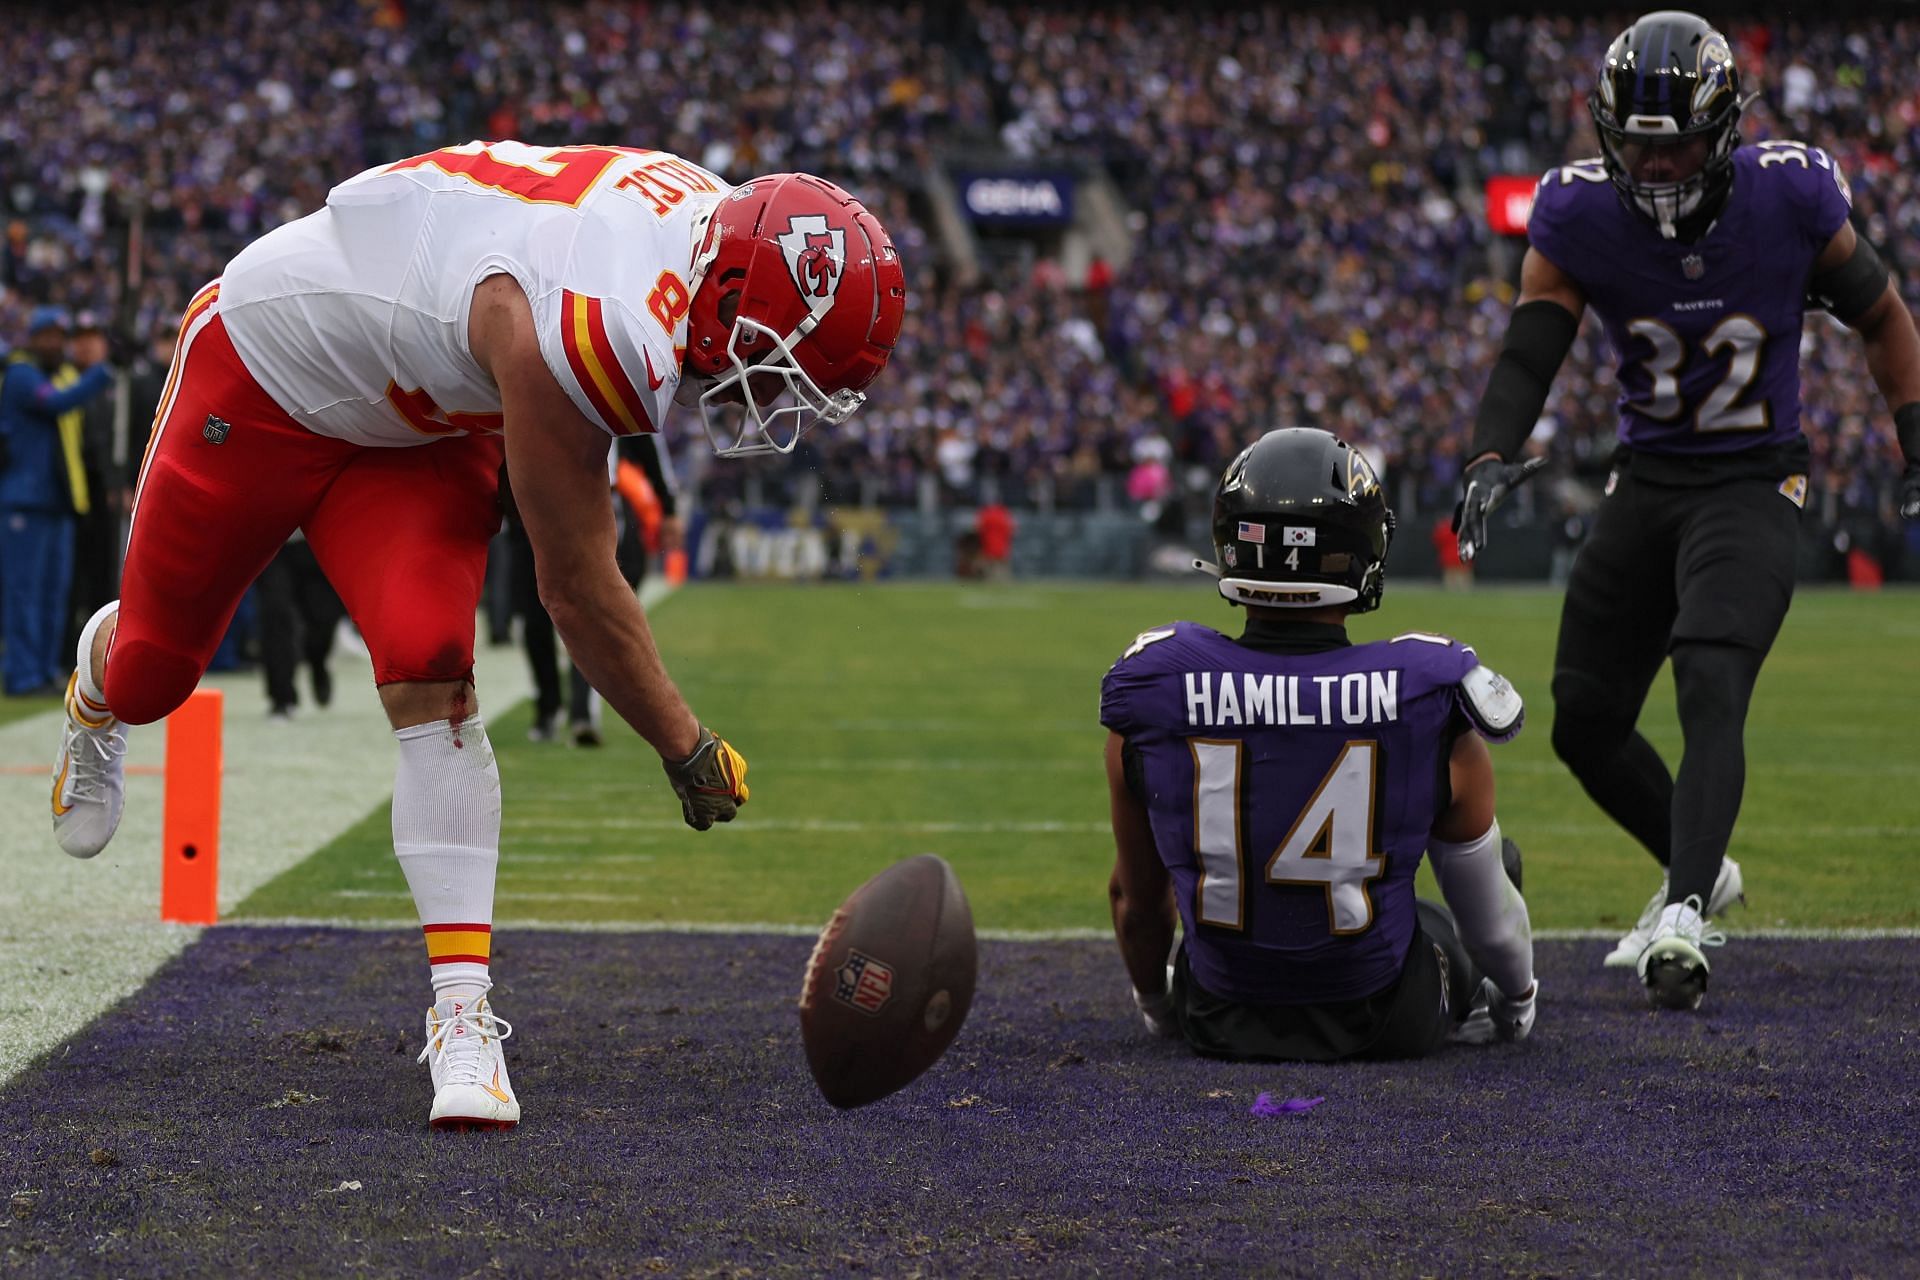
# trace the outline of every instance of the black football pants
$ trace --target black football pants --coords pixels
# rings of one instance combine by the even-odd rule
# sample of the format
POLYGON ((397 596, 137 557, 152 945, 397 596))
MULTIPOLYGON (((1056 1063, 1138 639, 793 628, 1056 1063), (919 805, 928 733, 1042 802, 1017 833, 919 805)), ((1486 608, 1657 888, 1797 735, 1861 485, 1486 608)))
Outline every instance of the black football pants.
POLYGON ((1754 683, 1791 602, 1800 513, 1791 482, 1748 478, 1701 486, 1664 485, 1637 478, 1625 467, 1617 470, 1591 535, 1574 562, 1564 603, 1553 680, 1553 746, 1596 803, 1670 870, 1669 902, 1710 898, 1739 809, 1744 785, 1744 725, 1754 683), (1677 782, 1636 724, 1654 676, 1671 654, 1684 748, 1677 782))
POLYGON ((1424 1057, 1445 1045, 1448 1033, 1467 1017, 1482 979, 1462 945, 1453 916, 1444 905, 1417 898, 1415 927, 1401 974, 1385 991, 1361 999, 1310 1005, 1255 1006, 1237 1003, 1202 989, 1192 977, 1184 945, 1176 954, 1172 990, 1183 1036, 1196 1053, 1235 1060, 1328 1062, 1349 1059, 1388 1060, 1424 1057))

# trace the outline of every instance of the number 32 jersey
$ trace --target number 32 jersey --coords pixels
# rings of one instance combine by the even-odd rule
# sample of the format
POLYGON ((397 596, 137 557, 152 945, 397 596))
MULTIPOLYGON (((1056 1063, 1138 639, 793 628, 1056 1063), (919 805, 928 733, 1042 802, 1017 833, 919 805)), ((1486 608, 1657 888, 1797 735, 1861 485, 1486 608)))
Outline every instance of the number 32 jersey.
POLYGON ((542 356, 580 412, 614 436, 658 430, 681 377, 696 222, 732 188, 710 172, 668 153, 613 147, 535 147, 513 142, 473 142, 371 169, 333 188, 322 210, 268 233, 236 256, 222 277, 219 307, 237 352, 260 386, 298 422, 319 434, 373 446, 412 446, 440 437, 501 430, 500 392, 469 351, 468 318, 476 285, 494 273, 513 276, 531 304, 542 356))
POLYGON ((1622 204, 1599 159, 1560 166, 1541 177, 1526 229, 1533 249, 1574 280, 1603 321, 1618 361, 1620 438, 1633 449, 1659 454, 1716 455, 1799 441, 1799 351, 1808 284, 1815 260, 1847 220, 1851 194, 1837 165, 1825 151, 1799 142, 1775 141, 1736 149, 1732 189, 1720 218, 1700 241, 1689 244, 1664 239, 1650 220, 1622 204))
POLYGON ((1104 677, 1100 718, 1135 753, 1155 846, 1173 881, 1191 971, 1207 992, 1244 1003, 1293 1005, 1358 999, 1384 990, 1401 972, 1416 924, 1414 882, 1441 799, 1440 780, 1464 714, 1461 682, 1480 665, 1472 649, 1444 637, 1420 634, 1309 653, 1275 653, 1251 648, 1201 625, 1183 622, 1144 633, 1104 677))

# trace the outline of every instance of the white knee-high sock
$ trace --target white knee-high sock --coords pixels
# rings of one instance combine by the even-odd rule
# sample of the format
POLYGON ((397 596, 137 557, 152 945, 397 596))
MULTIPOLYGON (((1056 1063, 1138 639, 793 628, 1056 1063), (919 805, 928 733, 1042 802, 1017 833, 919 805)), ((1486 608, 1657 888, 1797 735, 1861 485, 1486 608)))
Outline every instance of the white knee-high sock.
POLYGON ((407 879, 425 934, 436 1001, 450 997, 478 998, 488 990, 492 912, 501 825, 501 796, 497 765, 480 716, 473 715, 457 723, 443 720, 395 731, 400 750, 394 792, 392 826, 396 854, 407 879))

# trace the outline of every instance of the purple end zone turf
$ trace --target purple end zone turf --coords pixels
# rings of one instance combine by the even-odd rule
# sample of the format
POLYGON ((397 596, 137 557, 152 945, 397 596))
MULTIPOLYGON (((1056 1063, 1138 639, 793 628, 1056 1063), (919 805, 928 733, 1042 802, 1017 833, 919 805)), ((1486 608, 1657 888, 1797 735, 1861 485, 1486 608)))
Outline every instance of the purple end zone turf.
POLYGON ((817 1098, 805 1069, 793 1005, 810 939, 712 935, 496 934, 497 1008, 518 1028, 507 1048, 526 1116, 513 1134, 431 1134, 419 1049, 427 976, 418 935, 230 927, 211 931, 145 988, 0 1091, 0 1274, 10 1277, 477 1274, 1131 1274, 1173 1270, 1233 1274, 1915 1274, 1909 1231, 1920 1215, 1920 1119, 1914 1108, 1920 947, 1911 942, 1734 942, 1719 954, 1704 1015, 1651 1015, 1631 978, 1598 967, 1605 944, 1543 944, 1540 1025, 1525 1046, 1452 1050, 1422 1063, 1329 1066, 1239 1065, 1196 1060, 1138 1028, 1114 949, 1105 943, 987 944, 978 1001, 956 1045, 924 1080, 875 1106, 843 1115, 817 1098), (1250 1115, 1259 1094, 1326 1101, 1298 1115, 1250 1115))

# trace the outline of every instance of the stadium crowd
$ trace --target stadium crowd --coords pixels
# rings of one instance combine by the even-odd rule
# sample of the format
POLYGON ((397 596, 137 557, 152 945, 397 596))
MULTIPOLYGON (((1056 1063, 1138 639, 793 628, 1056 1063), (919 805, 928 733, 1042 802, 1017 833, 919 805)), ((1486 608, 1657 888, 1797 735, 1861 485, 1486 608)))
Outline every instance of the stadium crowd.
MULTIPOLYGON (((800 476, 831 501, 959 501, 1158 504, 1272 424, 1314 420, 1364 442, 1404 512, 1450 507, 1475 404, 1504 328, 1516 253, 1494 245, 1479 200, 1483 180, 1597 152, 1584 97, 1605 42, 1629 16, 1400 16, 1400 9, 1122 6, 1091 13, 1050 5, 872 6, 818 0, 728 7, 521 0, 278 0, 169 9, 115 2, 77 8, 32 0, 0 27, 0 63, 17 70, 0 137, 0 346, 24 348, 32 309, 49 303, 92 314, 116 336, 115 362, 149 390, 182 304, 248 239, 318 206, 332 183, 369 165, 474 137, 641 143, 686 153, 729 177, 789 167, 823 172, 863 196, 897 237, 913 299, 895 362, 861 415, 785 460, 706 469, 698 494, 723 503, 752 483, 791 495, 800 476), (1099 160, 1126 201, 1136 244, 1129 262, 1071 281, 1048 260, 967 280, 942 259, 920 177, 952 147, 1099 160), (145 212, 136 283, 125 287, 128 212, 145 212)), ((1765 21, 1728 28, 1755 101, 1742 128, 1747 140, 1795 136, 1830 149, 1851 177, 1857 217, 1917 301, 1920 22, 1765 21)), ((1822 518, 1852 538, 1898 541, 1888 518, 1898 456, 1855 340, 1817 317, 1803 339, 1806 410, 1822 518)), ((1591 318, 1557 382, 1538 441, 1569 474, 1598 470, 1613 437, 1611 359, 1591 318)), ((145 435, 140 421, 114 439, 86 433, 98 493, 123 494, 145 435)))

